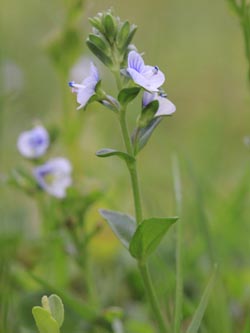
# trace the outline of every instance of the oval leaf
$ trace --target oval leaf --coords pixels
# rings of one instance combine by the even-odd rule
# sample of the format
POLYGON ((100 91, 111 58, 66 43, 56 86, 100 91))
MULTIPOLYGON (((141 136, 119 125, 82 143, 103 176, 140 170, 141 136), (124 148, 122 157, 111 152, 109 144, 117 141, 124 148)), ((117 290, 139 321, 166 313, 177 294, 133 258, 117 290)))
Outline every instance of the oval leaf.
POLYGON ((139 87, 133 87, 131 88, 125 88, 121 90, 118 96, 118 100, 121 104, 125 106, 133 100, 138 94, 141 88, 139 87))
POLYGON ((157 248, 161 241, 163 237, 171 226, 171 225, 177 221, 178 217, 170 217, 166 218, 152 218, 144 220, 142 222, 138 227, 130 243, 129 252, 130 250, 131 255, 139 260, 143 261, 157 248))
POLYGON ((64 306, 60 297, 54 294, 52 294, 52 295, 48 297, 50 311, 52 316, 57 322, 60 328, 62 326, 64 319, 64 306))
POLYGON ((133 217, 126 214, 114 211, 101 209, 99 211, 101 215, 108 223, 112 230, 124 246, 125 246, 128 250, 130 242, 135 232, 136 228, 136 222, 134 218, 133 217))
POLYGON ((59 326, 57 322, 46 309, 43 308, 38 306, 36 306, 32 308, 32 313, 36 323, 38 329, 40 333, 60 333, 59 326))
POLYGON ((128 153, 123 152, 108 148, 104 148, 96 152, 96 155, 99 157, 105 157, 116 156, 124 160, 128 163, 130 163, 135 161, 135 159, 134 157, 127 154, 128 153))
POLYGON ((94 45, 101 50, 106 54, 110 54, 110 51, 109 46, 103 38, 97 35, 93 34, 89 34, 89 39, 94 45))

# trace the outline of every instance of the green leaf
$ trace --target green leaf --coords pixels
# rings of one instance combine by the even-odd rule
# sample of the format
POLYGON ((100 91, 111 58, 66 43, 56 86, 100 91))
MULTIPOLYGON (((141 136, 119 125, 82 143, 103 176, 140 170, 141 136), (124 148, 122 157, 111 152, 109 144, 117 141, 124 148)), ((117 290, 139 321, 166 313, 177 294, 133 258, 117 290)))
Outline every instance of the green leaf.
POLYGON ((135 158, 124 152, 123 152, 108 148, 104 148, 102 149, 97 151, 96 154, 99 157, 105 157, 116 156, 124 160, 128 163, 131 163, 135 161, 135 158))
POLYGON ((57 295, 53 294, 48 297, 49 305, 52 317, 56 320, 60 328, 62 326, 64 319, 64 306, 61 299, 57 295))
POLYGON ((118 96, 118 100, 121 104, 125 106, 133 100, 138 94, 141 88, 139 87, 133 87, 131 88, 125 88, 121 90, 118 96))
POLYGON ((46 309, 43 308, 38 306, 36 306, 32 308, 32 313, 36 323, 38 329, 40 333, 60 333, 59 326, 57 322, 46 309))
POLYGON ((142 221, 142 222, 138 227, 130 243, 129 250, 132 256, 139 260, 143 261, 157 248, 163 237, 171 226, 171 225, 177 221, 178 217, 169 217, 165 218, 150 218, 142 221))
POLYGON ((89 48, 97 58, 101 61, 108 67, 112 67, 113 65, 112 61, 105 53, 105 52, 98 47, 89 39, 88 40, 87 38, 86 43, 89 48))
POLYGON ((134 133, 132 139, 135 154, 136 154, 145 146, 156 127, 158 126, 162 119, 161 117, 156 117, 158 118, 154 118, 145 128, 137 128, 134 133))
POLYGON ((114 211, 101 209, 99 211, 101 215, 108 223, 112 230, 124 246, 128 249, 129 247, 130 242, 135 232, 136 228, 136 223, 134 218, 126 214, 114 211))
POLYGON ((218 266, 215 266, 211 277, 205 290, 203 294, 200 302, 197 309, 196 310, 192 320, 186 332, 187 333, 197 333, 201 324, 202 319, 206 310, 210 295, 213 289, 216 277, 217 267, 218 266))

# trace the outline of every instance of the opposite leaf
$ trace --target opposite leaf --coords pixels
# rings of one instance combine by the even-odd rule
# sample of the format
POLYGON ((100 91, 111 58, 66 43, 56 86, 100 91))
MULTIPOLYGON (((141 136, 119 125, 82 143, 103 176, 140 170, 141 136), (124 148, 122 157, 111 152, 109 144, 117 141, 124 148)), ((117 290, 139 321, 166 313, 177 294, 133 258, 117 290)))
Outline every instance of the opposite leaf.
POLYGON ((59 326, 57 322, 46 309, 43 308, 38 306, 36 306, 32 308, 32 313, 36 323, 39 333, 60 333, 59 326))
POLYGON ((107 210, 101 209, 99 211, 101 215, 108 223, 112 230, 124 246, 128 249, 129 247, 130 242, 135 232, 136 228, 136 223, 134 218, 126 214, 118 212, 107 210))
POLYGON ((124 160, 128 163, 134 162, 135 161, 134 157, 129 155, 126 153, 112 149, 108 148, 104 148, 96 152, 96 155, 99 157, 103 157, 116 156, 124 160))
POLYGON ((138 94, 141 88, 139 87, 134 87, 130 88, 125 88, 121 90, 118 96, 118 100, 120 103, 121 104, 125 106, 133 100, 138 94))
POLYGON ((144 220, 138 227, 130 243, 129 250, 132 256, 141 261, 144 261, 158 246, 171 225, 177 221, 178 217, 170 217, 168 218, 152 218, 144 220))

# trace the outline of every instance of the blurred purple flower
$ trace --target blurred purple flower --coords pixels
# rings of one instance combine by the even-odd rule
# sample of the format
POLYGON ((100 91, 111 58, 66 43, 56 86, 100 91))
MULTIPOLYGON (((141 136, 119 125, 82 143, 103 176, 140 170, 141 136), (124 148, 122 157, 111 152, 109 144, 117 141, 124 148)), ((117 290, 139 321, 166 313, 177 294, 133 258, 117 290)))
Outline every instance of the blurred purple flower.
POLYGON ((156 100, 159 102, 159 106, 157 111, 155 115, 155 117, 165 116, 170 115, 176 111, 176 108, 174 104, 164 96, 162 96, 156 93, 150 93, 145 91, 143 95, 142 102, 144 108, 146 106, 154 100, 156 100))
POLYGON ((32 129, 33 130, 22 132, 19 136, 17 142, 17 147, 19 151, 23 156, 31 159, 33 158, 37 158, 43 155, 46 151, 49 145, 49 135, 45 128, 41 126, 37 126, 32 129))
POLYGON ((35 168, 33 172, 36 179, 40 187, 48 193, 53 196, 60 198, 64 198, 66 195, 66 190, 72 183, 71 173, 72 169, 71 163, 65 158, 58 157, 51 159, 44 164, 35 168))
POLYGON ((158 88, 163 84, 165 80, 165 76, 164 75, 159 69, 157 66, 150 66, 146 65, 145 67, 144 61, 140 54, 135 51, 131 51, 128 55, 128 64, 127 71, 134 82, 148 91, 154 92, 158 91, 158 88))
POLYGON ((77 84, 73 81, 69 82, 69 86, 72 87, 72 92, 76 93, 77 95, 77 102, 80 104, 77 109, 79 109, 85 107, 90 98, 95 94, 95 88, 97 84, 99 81, 99 75, 97 67, 91 62, 90 67, 90 72, 88 76, 83 80, 81 84, 77 84))

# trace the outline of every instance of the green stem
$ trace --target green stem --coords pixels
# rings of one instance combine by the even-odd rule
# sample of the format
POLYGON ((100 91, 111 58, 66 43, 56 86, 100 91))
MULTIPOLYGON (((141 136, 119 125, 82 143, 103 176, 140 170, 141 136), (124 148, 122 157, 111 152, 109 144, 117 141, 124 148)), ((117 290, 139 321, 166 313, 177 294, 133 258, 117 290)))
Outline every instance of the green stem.
MULTIPOLYGON (((140 195, 139 183, 138 178, 136 160, 134 162, 129 164, 128 167, 130 174, 131 181, 133 194, 135 212, 137 224, 139 224, 142 220, 142 209, 140 195)), ((122 109, 120 113, 120 124, 122 132, 123 138, 126 148, 128 154, 132 156, 134 156, 133 148, 132 145, 131 140, 129 136, 126 119, 126 110, 122 109)))
POLYGON ((155 293, 149 273, 147 265, 145 264, 138 263, 138 265, 144 284, 147 296, 149 301, 156 320, 159 328, 159 332, 163 333, 167 333, 167 328, 165 323, 161 314, 160 307, 155 293))
MULTIPOLYGON (((148 298, 154 315, 157 321, 158 326, 161 333, 167 333, 167 328, 161 313, 159 304, 155 293, 149 273, 148 268, 146 264, 139 264, 139 268, 143 281, 148 298)), ((134 205, 136 217, 137 224, 140 224, 142 221, 142 210, 140 194, 137 170, 136 159, 134 162, 128 165, 128 169, 129 169, 132 187, 134 201, 134 205)), ((120 115, 120 122, 123 138, 126 148, 128 154, 134 157, 133 149, 129 135, 126 120, 126 110, 122 108, 120 115)))

